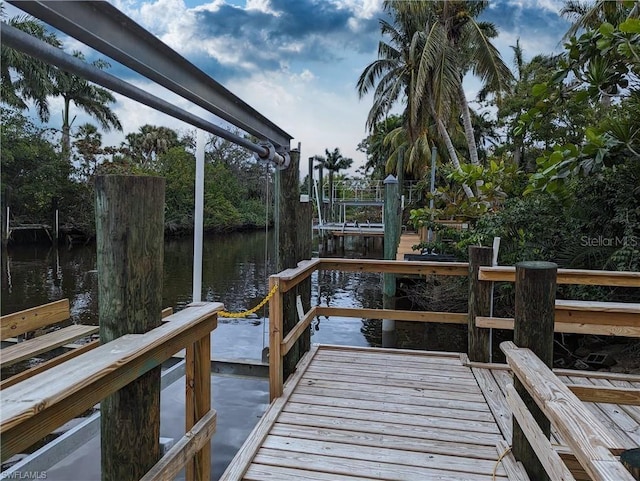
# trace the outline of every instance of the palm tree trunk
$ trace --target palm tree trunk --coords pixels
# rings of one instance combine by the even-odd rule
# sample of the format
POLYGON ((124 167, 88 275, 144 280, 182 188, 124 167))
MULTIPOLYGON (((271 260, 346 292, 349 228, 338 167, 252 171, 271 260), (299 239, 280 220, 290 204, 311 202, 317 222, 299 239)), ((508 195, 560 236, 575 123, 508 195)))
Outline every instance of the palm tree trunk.
POLYGON ((65 160, 70 161, 71 154, 70 139, 70 124, 69 120, 70 108, 70 98, 64 96, 64 108, 63 112, 62 133, 62 155, 65 160))
POLYGON ((469 158, 472 165, 479 165, 478 151, 473 129, 469 107, 462 84, 460 84, 459 89, 460 94, 459 99, 462 116, 465 135, 469 151, 469 158))
MULTIPOLYGON (((478 151, 471 119, 470 111, 462 83, 459 84, 459 101, 462 114, 463 123, 465 136, 467 143, 469 154, 469 159, 472 165, 477 166, 480 164, 478 156, 478 151)), ((476 180, 476 190, 479 198, 480 188, 483 184, 483 180, 476 180)))
MULTIPOLYGON (((456 152, 449 135, 443 122, 440 118, 436 118, 437 127, 440 135, 444 141, 452 163, 455 168, 460 172, 462 172, 461 166, 456 152)), ((465 193, 469 199, 475 197, 474 194, 469 186, 463 183, 463 189, 465 193)))

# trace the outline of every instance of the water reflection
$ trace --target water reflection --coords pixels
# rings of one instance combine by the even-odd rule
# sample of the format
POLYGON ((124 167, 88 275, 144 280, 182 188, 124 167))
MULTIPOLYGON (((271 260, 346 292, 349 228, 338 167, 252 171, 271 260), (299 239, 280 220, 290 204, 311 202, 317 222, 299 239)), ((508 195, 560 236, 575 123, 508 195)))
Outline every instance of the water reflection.
MULTIPOLYGON (((76 246, 71 249, 32 244, 19 246, 10 246, 2 251, 2 314, 14 312, 63 298, 69 298, 73 322, 98 325, 97 280, 95 245, 76 246)), ((262 232, 247 232, 220 236, 206 236, 203 248, 203 300, 224 302, 227 311, 241 311, 252 307, 259 303, 268 292, 268 276, 275 272, 273 249, 273 236, 262 232)), ((382 308, 382 278, 380 274, 324 271, 314 273, 312 279, 312 298, 317 304, 338 307, 382 308)), ((180 310, 192 300, 192 276, 193 238, 168 239, 165 244, 164 263, 163 306, 180 310)), ((375 321, 357 319, 335 318, 330 321, 322 318, 315 322, 314 342, 361 345, 379 344, 374 334, 375 321)), ((346 242, 346 254, 350 257, 377 257, 381 252, 363 249, 362 242, 346 242)), ((266 306, 257 320, 241 320, 234 323, 262 323, 268 312, 266 306)), ((238 357, 247 357, 245 352, 237 352, 238 357)))

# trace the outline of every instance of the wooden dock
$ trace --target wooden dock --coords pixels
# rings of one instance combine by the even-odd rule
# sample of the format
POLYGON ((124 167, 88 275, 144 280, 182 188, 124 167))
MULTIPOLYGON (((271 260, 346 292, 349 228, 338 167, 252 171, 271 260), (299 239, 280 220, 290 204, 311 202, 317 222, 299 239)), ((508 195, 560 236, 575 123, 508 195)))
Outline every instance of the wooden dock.
MULTIPOLYGON (((335 346, 314 346, 304 359, 286 386, 283 395, 274 401, 222 477, 220 481, 315 480, 340 481, 388 480, 438 480, 442 481, 509 480, 529 480, 508 449, 511 444, 512 416, 506 395, 514 379, 507 365, 470 363, 465 354, 335 346)), ((614 396, 605 403, 583 403, 587 408, 610 433, 619 451, 640 446, 640 407, 625 404, 617 405, 614 396)), ((640 382, 639 376, 577 371, 557 371, 558 377, 574 391, 613 388, 637 393, 640 382)), ((555 429, 552 434, 553 447, 577 481, 592 479, 579 464, 562 435, 555 429)))
POLYGON ((405 232, 401 234, 396 256, 396 260, 403 261, 405 260, 404 255, 407 254, 419 254, 419 251, 415 251, 411 248, 415 245, 420 244, 421 240, 419 234, 414 232, 405 232))

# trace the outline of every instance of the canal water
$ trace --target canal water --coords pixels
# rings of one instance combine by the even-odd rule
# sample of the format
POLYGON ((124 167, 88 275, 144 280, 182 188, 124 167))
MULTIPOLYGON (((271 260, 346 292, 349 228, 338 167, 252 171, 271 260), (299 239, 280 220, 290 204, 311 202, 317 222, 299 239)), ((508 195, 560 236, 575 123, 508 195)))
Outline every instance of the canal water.
MULTIPOLYGON (((54 248, 41 244, 9 246, 2 254, 2 315, 64 298, 69 298, 73 322, 97 325, 97 279, 95 245, 54 248)), ((240 311, 255 306, 268 292, 268 276, 275 272, 272 236, 261 232, 247 232, 228 235, 206 237, 204 244, 203 267, 203 300, 224 302, 226 311, 240 311)), ((213 480, 217 479, 258 420, 268 405, 268 381, 260 379, 252 380, 214 376, 212 386, 214 406, 218 413, 218 426, 212 442, 213 480)), ((312 302, 319 306, 382 308, 382 278, 380 274, 329 272, 313 274, 312 302)), ((212 352, 216 358, 261 359, 264 347, 268 345, 267 310, 252 319, 221 319, 212 336, 212 352)), ((163 306, 181 310, 191 301, 193 240, 189 238, 168 240, 165 244, 163 306)), ((312 325, 312 342, 361 346, 380 345, 380 321, 334 317, 315 319, 312 325)), ((94 438, 47 471, 47 480, 72 481, 99 480, 99 439, 94 438)), ((184 434, 184 380, 178 380, 162 392, 161 436, 178 439, 184 434)), ((371 251, 365 253, 362 244, 346 244, 347 257, 380 257, 381 252, 371 251)))

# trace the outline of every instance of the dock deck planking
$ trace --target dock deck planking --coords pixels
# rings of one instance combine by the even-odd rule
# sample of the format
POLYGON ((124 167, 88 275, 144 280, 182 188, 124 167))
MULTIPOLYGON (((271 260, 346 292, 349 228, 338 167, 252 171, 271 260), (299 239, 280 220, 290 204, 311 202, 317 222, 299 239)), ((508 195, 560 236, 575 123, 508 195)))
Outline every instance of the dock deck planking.
MULTIPOLYGON (((413 352, 364 348, 314 346, 307 361, 300 367, 292 384, 288 382, 276 413, 270 409, 249 439, 250 449, 242 449, 220 480, 329 480, 344 481, 401 479, 406 480, 492 480, 508 481, 507 471, 498 460, 500 454, 496 447, 504 439, 470 368, 463 366, 458 354, 413 352)), ((518 471, 517 464, 511 463, 510 472, 518 471)))
MULTIPOLYGON (((513 382, 512 372, 503 364, 472 365, 459 354, 331 346, 314 346, 285 387, 284 395, 274 402, 222 477, 221 481, 239 480, 254 481, 305 481, 424 480, 457 481, 496 480, 500 481, 529 480, 521 465, 506 451, 511 442, 512 418, 506 398, 506 387, 513 382)), ((640 406, 586 402, 587 407, 626 448, 640 447, 640 406)), ((637 387, 637 376, 563 370, 557 375, 566 384, 612 387, 637 387)), ((561 436, 552 428, 552 444, 577 480, 589 480, 561 436)))

